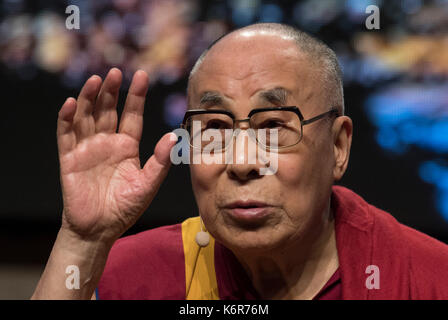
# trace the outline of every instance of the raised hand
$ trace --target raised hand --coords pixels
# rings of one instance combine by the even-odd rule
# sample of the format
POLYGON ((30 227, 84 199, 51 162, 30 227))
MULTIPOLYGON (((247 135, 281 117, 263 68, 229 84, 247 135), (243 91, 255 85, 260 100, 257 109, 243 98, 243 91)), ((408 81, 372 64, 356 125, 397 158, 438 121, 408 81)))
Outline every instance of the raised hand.
POLYGON ((136 71, 132 81, 117 132, 117 116, 116 107, 122 76, 120 70, 112 68, 103 82, 99 76, 93 76, 87 80, 77 99, 67 98, 59 113, 57 131, 62 191, 64 206, 62 225, 61 230, 66 230, 83 239, 114 241, 136 221, 151 202, 169 169, 170 163, 169 153, 176 141, 167 134, 160 139, 154 152, 142 169, 139 158, 139 144, 142 132, 144 104, 148 86, 148 75, 143 71, 136 71))

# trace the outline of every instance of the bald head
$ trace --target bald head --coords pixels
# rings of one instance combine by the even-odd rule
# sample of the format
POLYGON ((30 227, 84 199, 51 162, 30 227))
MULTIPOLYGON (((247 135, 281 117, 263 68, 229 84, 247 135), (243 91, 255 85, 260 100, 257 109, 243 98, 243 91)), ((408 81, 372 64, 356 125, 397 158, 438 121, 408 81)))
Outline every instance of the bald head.
MULTIPOLYGON (((215 49, 218 43, 222 45, 231 38, 240 35, 247 36, 260 34, 273 35, 286 40, 292 40, 298 53, 297 57, 299 58, 299 54, 304 54, 307 60, 317 72, 321 80, 321 89, 325 94, 330 107, 337 107, 343 115, 344 111, 343 87, 342 78, 342 73, 335 53, 326 44, 304 32, 287 25, 275 23, 260 23, 247 26, 233 31, 215 40, 201 55, 196 62, 190 74, 188 84, 189 108, 190 106, 190 91, 191 83, 194 81, 195 75, 211 51, 215 49)), ((233 49, 238 50, 238 48, 233 49)))

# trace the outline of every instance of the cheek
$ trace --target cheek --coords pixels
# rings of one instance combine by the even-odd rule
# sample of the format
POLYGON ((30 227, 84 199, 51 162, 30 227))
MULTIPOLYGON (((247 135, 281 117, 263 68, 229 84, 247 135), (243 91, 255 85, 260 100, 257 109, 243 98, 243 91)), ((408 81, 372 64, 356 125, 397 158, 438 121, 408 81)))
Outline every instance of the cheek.
POLYGON ((328 142, 329 138, 315 134, 313 140, 304 137, 302 144, 295 150, 293 152, 279 155, 279 176, 283 182, 293 185, 301 184, 310 187, 331 181, 332 182, 334 163, 334 155, 333 146, 328 142))
POLYGON ((276 178, 281 184, 285 190, 283 191, 289 190, 289 192, 293 191, 307 180, 309 175, 309 162, 306 161, 303 156, 296 153, 290 154, 279 155, 278 162, 278 170, 276 174, 276 178))
POLYGON ((304 219, 304 213, 308 212, 310 195, 309 193, 311 180, 310 176, 309 165, 304 159, 303 157, 297 154, 289 154, 285 155, 280 155, 278 162, 278 170, 276 174, 276 181, 279 185, 282 208, 284 211, 286 220, 288 224, 292 224, 293 226, 304 219))
POLYGON ((202 164, 190 164, 190 171, 193 188, 197 188, 202 191, 206 191, 212 189, 219 177, 225 169, 225 165, 210 164, 212 165, 202 164))
POLYGON ((323 181, 331 179, 332 175, 332 171, 327 157, 323 155, 315 158, 309 157, 307 158, 296 155, 289 155, 283 159, 280 157, 279 159, 277 177, 285 186, 294 187, 300 186, 309 187, 322 183, 323 181))
POLYGON ((311 154, 297 152, 295 153, 279 155, 278 170, 276 177, 282 189, 281 195, 283 199, 284 209, 291 219, 302 219, 309 213, 313 212, 318 208, 315 208, 316 203, 320 203, 323 197, 328 193, 327 191, 333 184, 331 162, 326 153, 320 153, 320 156, 316 157, 311 154))
POLYGON ((214 202, 214 196, 216 192, 220 178, 225 169, 225 165, 211 164, 212 165, 200 164, 195 165, 190 163, 190 170, 192 186, 194 195, 198 206, 200 210, 209 211, 214 202))

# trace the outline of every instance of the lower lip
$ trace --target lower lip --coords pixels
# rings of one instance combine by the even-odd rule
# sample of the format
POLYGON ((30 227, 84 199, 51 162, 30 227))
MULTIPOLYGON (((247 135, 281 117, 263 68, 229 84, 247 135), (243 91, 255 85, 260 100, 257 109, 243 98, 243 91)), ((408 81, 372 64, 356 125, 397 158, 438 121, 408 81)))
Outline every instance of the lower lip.
POLYGON ((269 215, 270 209, 272 207, 254 207, 252 208, 236 208, 228 209, 228 211, 233 218, 237 220, 248 222, 255 222, 259 221, 263 219, 269 215))

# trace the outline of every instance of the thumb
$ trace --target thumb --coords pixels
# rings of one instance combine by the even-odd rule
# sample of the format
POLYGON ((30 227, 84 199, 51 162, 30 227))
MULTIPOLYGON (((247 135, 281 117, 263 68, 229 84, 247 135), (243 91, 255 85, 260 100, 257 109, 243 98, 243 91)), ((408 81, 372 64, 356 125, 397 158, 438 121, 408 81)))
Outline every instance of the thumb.
POLYGON ((147 161, 143 168, 143 172, 145 176, 147 183, 150 187, 149 193, 153 196, 165 178, 169 170, 171 164, 170 153, 172 148, 178 140, 176 134, 171 132, 164 135, 158 142, 155 148, 154 153, 147 161))

